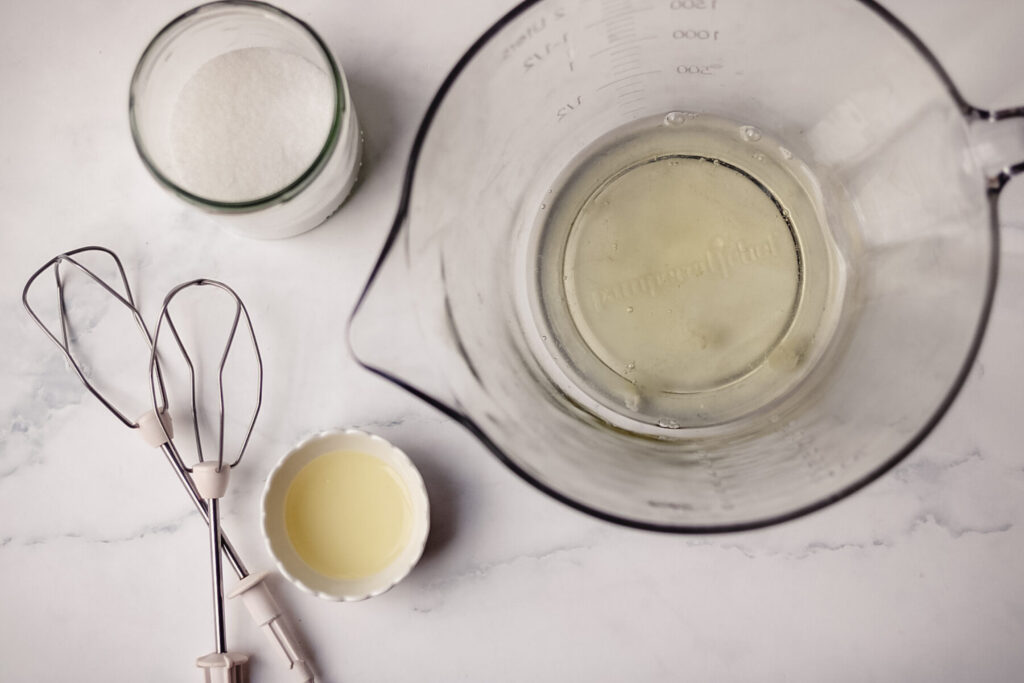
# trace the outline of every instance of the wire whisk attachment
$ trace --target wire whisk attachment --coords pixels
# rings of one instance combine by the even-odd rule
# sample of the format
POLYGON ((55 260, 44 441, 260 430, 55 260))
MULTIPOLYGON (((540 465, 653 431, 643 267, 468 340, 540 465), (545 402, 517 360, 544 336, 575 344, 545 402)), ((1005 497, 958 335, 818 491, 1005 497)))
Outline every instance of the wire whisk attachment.
MULTIPOLYGON (((60 350, 68 364, 91 394, 128 428, 136 429, 140 428, 139 420, 128 417, 122 409, 115 405, 114 400, 99 390, 92 381, 77 353, 70 327, 66 297, 66 271, 70 268, 82 274, 99 287, 114 301, 124 307, 133 318, 153 359, 154 341, 137 307, 122 263, 116 254, 107 248, 96 246, 86 246, 57 255, 36 270, 26 283, 22 295, 22 302, 26 310, 42 331, 60 350), (49 269, 53 273, 57 303, 58 329, 56 333, 41 318, 30 302, 30 294, 38 279, 49 269), (116 268, 119 291, 76 257, 82 254, 106 257, 116 268)), ((158 416, 166 413, 168 400, 159 363, 151 362, 150 366, 153 409, 158 416)))
MULTIPOLYGON (((240 579, 231 596, 240 598, 288 670, 290 681, 309 683, 315 677, 267 584, 268 572, 250 573, 220 526, 219 500, 227 488, 228 474, 246 452, 262 402, 263 364, 249 315, 239 296, 225 284, 209 279, 192 280, 176 287, 165 298, 155 333, 151 335, 132 293, 123 264, 114 252, 101 246, 87 246, 61 253, 49 260, 31 275, 22 292, 22 303, 31 318, 58 349, 86 389, 125 426, 136 431, 148 445, 161 449, 202 518, 210 526, 210 547, 213 582, 216 650, 196 660, 206 682, 243 683, 247 677, 247 656, 226 651, 223 600, 222 555, 240 579), (69 289, 75 290, 83 283, 97 285, 101 294, 135 322, 141 342, 137 410, 146 410, 139 418, 129 418, 125 397, 114 398, 112 393, 96 385, 81 334, 77 334, 68 312, 80 297, 67 294, 69 289), (219 355, 217 379, 218 427, 217 458, 207 458, 202 448, 196 366, 170 313, 169 304, 183 290, 193 287, 216 287, 229 295, 233 307, 232 320, 227 340, 219 355), (255 404, 235 458, 225 461, 225 370, 241 326, 252 345, 256 377, 255 404), (189 370, 190 402, 197 460, 193 466, 186 466, 173 440, 165 364, 156 351, 162 330, 169 331, 189 370), (32 303, 48 300, 54 303, 56 320, 47 324, 32 303), (147 358, 150 388, 148 397, 141 381, 147 358), (53 292, 45 291, 46 273, 52 273, 53 292)), ((120 360, 126 338, 122 333, 111 347, 109 334, 99 349, 104 352, 116 351, 120 360)), ((97 301, 85 301, 85 319, 99 321, 88 305, 97 301)))
MULTIPOLYGON (((197 665, 203 670, 204 678, 208 682, 240 683, 247 678, 248 657, 228 651, 225 626, 223 573, 220 549, 221 545, 220 500, 227 492, 230 470, 239 464, 249 443, 262 402, 263 367, 257 341, 247 309, 235 291, 224 283, 214 280, 202 278, 176 285, 165 297, 155 328, 150 359, 150 376, 158 378, 160 340, 163 332, 168 331, 188 371, 191 416, 197 462, 191 466, 185 465, 200 495, 206 502, 209 513, 209 547, 211 567, 214 622, 215 650, 197 660, 197 665), (213 288, 227 295, 233 307, 231 323, 224 343, 217 356, 216 381, 217 413, 216 458, 204 453, 201 420, 200 392, 196 363, 171 313, 172 303, 185 291, 213 288), (241 326, 251 345, 256 373, 255 404, 234 459, 225 459, 225 371, 241 326)), ((151 395, 155 411, 161 400, 162 385, 154 379, 151 386, 151 395)), ((198 345, 202 348, 211 329, 200 326, 198 345)), ((178 447, 169 433, 164 432, 169 444, 183 463, 178 447)))
MULTIPOLYGON (((235 467, 241 460, 249 443, 262 403, 263 369, 261 356, 249 313, 241 299, 231 287, 219 281, 201 278, 177 285, 165 297, 152 341, 152 350, 150 360, 150 373, 154 380, 152 384, 152 398, 154 411, 162 404, 166 406, 167 400, 161 377, 158 355, 159 341, 163 329, 169 331, 188 369, 191 403, 191 412, 197 459, 199 463, 214 462, 205 457, 200 425, 200 412, 196 365, 170 313, 171 303, 184 291, 192 288, 213 287, 225 292, 234 303, 233 319, 223 349, 220 354, 217 375, 218 418, 216 471, 221 471, 224 465, 225 421, 225 401, 224 380, 225 368, 241 323, 243 323, 254 355, 256 378, 256 400, 237 454, 228 464, 229 469, 235 467)), ((193 474, 196 468, 186 465, 186 470, 193 474)))

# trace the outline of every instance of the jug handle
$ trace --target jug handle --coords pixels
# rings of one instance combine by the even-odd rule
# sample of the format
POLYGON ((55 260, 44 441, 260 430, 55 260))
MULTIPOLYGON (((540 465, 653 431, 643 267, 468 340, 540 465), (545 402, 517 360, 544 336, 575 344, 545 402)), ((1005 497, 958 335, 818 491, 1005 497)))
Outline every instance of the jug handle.
POLYGON ((990 195, 996 197, 1011 178, 1024 172, 1024 106, 993 110, 977 107, 968 102, 936 56, 914 32, 888 9, 875 0, 859 0, 862 4, 874 11, 878 16, 908 40, 936 73, 967 120, 972 137, 971 147, 986 176, 990 195))
POLYGON ((991 111, 973 107, 968 115, 971 149, 986 175, 989 192, 996 196, 1013 177, 1024 173, 1024 106, 991 111))

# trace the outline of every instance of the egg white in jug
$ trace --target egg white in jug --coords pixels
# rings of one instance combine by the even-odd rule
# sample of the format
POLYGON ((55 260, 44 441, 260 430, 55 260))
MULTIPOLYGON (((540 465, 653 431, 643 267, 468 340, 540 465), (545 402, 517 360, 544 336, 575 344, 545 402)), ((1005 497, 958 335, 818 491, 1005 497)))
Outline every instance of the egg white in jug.
POLYGON ((632 418, 664 428, 718 424, 746 414, 783 395, 801 379, 831 337, 843 288, 843 273, 811 175, 791 151, 756 128, 711 116, 677 112, 627 125, 602 138, 578 156, 553 187, 541 214, 534 248, 537 270, 535 307, 550 350, 574 382, 607 407, 632 418))

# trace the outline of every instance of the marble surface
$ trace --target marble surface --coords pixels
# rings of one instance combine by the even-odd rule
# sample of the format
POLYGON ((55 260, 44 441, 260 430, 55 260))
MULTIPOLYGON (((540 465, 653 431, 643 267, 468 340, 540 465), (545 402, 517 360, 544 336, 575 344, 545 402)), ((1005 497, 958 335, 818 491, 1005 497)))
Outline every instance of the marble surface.
MULTIPOLYGON (((345 65, 366 134, 365 179, 343 210, 314 232, 283 242, 251 242, 225 232, 160 190, 139 164, 126 127, 127 84, 138 53, 157 29, 190 4, 185 0, 0 3, 0 283, 0 679, 6 683, 58 681, 197 681, 192 662, 211 645, 205 530, 159 454, 148 450, 86 394, 21 309, 20 290, 32 270, 60 251, 91 243, 107 245, 122 255, 144 308, 151 312, 169 286, 195 276, 219 277, 244 292, 259 330, 267 366, 264 414, 225 504, 225 527, 253 569, 272 565, 260 539, 257 509, 262 483, 279 456, 302 437, 321 428, 353 426, 381 434, 405 449, 422 470, 434 505, 433 532, 424 558, 408 579, 386 595, 355 605, 317 601, 279 579, 274 585, 324 681, 1011 681, 1024 677, 1024 422, 1021 418, 1024 266, 1024 180, 1011 183, 1003 197, 1004 247, 998 294, 989 333, 968 384, 939 429, 896 470, 848 500, 806 518, 756 533, 679 538, 622 529, 588 518, 545 497, 511 474, 460 428, 354 365, 343 345, 344 320, 390 224, 404 160, 421 112, 446 72, 469 43, 511 4, 508 0, 450 0, 428 3, 293 0, 286 5, 319 29, 345 65)), ((988 106, 1024 104, 1023 6, 1012 0, 986 2, 895 0, 890 5, 931 44, 971 100, 988 106)), ((253 683, 281 680, 279 666, 239 605, 228 605, 232 648, 254 655, 253 683)))

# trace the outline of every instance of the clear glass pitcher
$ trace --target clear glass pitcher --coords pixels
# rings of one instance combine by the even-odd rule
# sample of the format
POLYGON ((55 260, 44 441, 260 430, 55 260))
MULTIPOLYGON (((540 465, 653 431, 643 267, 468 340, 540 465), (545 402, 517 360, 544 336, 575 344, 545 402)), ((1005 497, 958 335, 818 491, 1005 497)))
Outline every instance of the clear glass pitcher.
POLYGON ((897 463, 935 427, 961 387, 977 352, 991 306, 998 262, 997 199, 1003 184, 1024 168, 1024 108, 991 112, 968 105, 932 54, 900 21, 875 2, 802 0, 542 0, 522 3, 486 32, 456 65, 431 104, 415 141, 394 226, 350 323, 350 344, 359 362, 461 422, 516 473, 555 498, 598 517, 632 526, 666 531, 711 532, 759 527, 810 512, 853 492, 897 463))

